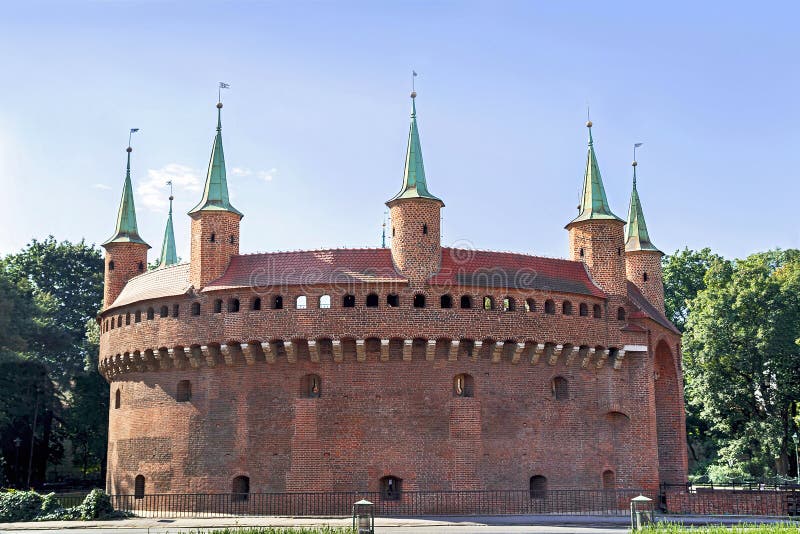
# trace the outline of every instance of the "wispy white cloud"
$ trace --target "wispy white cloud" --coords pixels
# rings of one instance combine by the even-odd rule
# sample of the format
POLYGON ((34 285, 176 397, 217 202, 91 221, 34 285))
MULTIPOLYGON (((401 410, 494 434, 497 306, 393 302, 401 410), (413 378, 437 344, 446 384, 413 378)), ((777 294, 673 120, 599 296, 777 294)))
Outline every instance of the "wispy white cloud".
POLYGON ((275 176, 277 172, 277 168, 272 168, 266 171, 264 170, 254 171, 249 168, 235 167, 230 170, 230 174, 233 176, 242 177, 249 177, 253 176, 266 181, 271 181, 275 176))
POLYGON ((110 190, 113 188, 112 187, 102 183, 97 183, 92 186, 92 187, 96 189, 103 190, 110 190))
POLYGON ((246 176, 250 176, 253 174, 251 170, 247 168, 233 167, 230 172, 233 176, 240 176, 244 177, 246 176))
POLYGON ((276 168, 273 168, 268 171, 259 171, 257 174, 258 177, 268 182, 273 180, 278 171, 276 168))
POLYGON ((174 188, 176 197, 182 192, 192 193, 192 198, 202 191, 203 180, 201 171, 178 163, 170 163, 159 169, 148 169, 147 174, 147 179, 138 184, 136 189, 137 197, 137 203, 141 202, 143 206, 153 211, 164 212, 168 209, 169 188, 166 184, 171 180, 174 188))

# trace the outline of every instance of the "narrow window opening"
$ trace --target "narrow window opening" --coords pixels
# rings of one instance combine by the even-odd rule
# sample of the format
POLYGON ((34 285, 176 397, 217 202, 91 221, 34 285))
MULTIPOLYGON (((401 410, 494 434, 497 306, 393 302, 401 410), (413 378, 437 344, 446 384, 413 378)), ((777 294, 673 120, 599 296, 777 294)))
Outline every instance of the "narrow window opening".
POLYGON ((159 314, 161 318, 165 318, 168 317, 169 313, 169 309, 168 306, 165 305, 160 307, 160 314, 159 314))
POLYGON ((319 307, 322 309, 327 309, 331 308, 331 299, 330 295, 322 295, 320 298, 319 303, 319 307))
POLYGON ((371 293, 367 295, 366 300, 366 305, 367 307, 371 307, 373 308, 378 307, 379 303, 379 299, 378 295, 374 293, 371 293))
POLYGON ((216 241, 216 237, 215 233, 212 232, 209 239, 211 243, 217 242, 216 241))
POLYGON ((138 323, 141 322, 141 311, 139 310, 135 311, 134 322, 138 323))
POLYGON ((130 325, 131 319, 130 313, 128 312, 125 317, 125 322, 126 326, 129 325, 130 325))
POLYGON ((179 316, 180 307, 179 304, 174 304, 173 306, 172 313, 172 317, 174 318, 178 318, 179 316))
POLYGON ((647 272, 644 272, 643 275, 643 281, 646 282, 648 281, 648 276, 647 272))
POLYGON ((555 303, 553 300, 549 299, 545 302, 545 313, 550 315, 554 315, 556 310, 555 303))
POLYGON ((622 249, 620 248, 622 247, 618 247, 617 252, 619 257, 620 256, 621 256, 622 249))
POLYGON ((450 295, 442 295, 440 298, 440 307, 444 309, 449 309, 453 307, 452 298, 450 295))
POLYGON ((355 296, 351 294, 348 294, 343 297, 343 307, 348 308, 356 307, 355 306, 355 296))
POLYGON ((273 300, 273 309, 283 309, 283 299, 281 295, 276 295, 273 300))
POLYGON ((531 298, 529 298, 525 300, 525 311, 528 312, 532 312, 536 310, 536 307, 535 300, 531 298))
POLYGON ((423 224, 422 229, 423 236, 428 234, 428 228, 427 224, 423 224))
POLYGON ((321 397, 321 378, 315 374, 309 374, 302 377, 301 386, 302 396, 305 398, 317 398, 321 397))
POLYGON ((394 237, 396 232, 395 233, 395 229, 396 228, 392 227, 392 237, 394 237))
POLYGON ((196 302, 192 304, 192 315, 195 316, 199 316, 201 311, 201 308, 200 303, 196 302))
POLYGON ((381 479, 381 495, 383 499, 391 501, 400 500, 401 496, 401 491, 402 480, 393 476, 386 476, 381 479))
POLYGON ((147 309, 147 320, 153 320, 154 318, 155 313, 153 308, 151 307, 147 309))
POLYGON ((460 308, 465 309, 471 309, 472 307, 472 300, 471 296, 467 295, 463 295, 460 299, 460 308))
POLYGON ((453 397, 473 397, 474 391, 474 380, 472 376, 468 374, 459 374, 454 377, 453 384, 453 397))
POLYGON ((192 397, 192 393, 191 382, 188 380, 180 380, 177 385, 177 389, 176 398, 177 402, 189 402, 192 397))
POLYGON ((547 494, 547 478, 543 476, 539 475, 535 475, 530 478, 530 499, 542 499, 546 498, 547 494))
POLYGON ((109 270, 114 270, 115 266, 115 262, 113 260, 109 262, 109 270))
POLYGON ((233 479, 232 486, 232 500, 235 502, 243 502, 249 500, 250 486, 250 481, 248 476, 238 476, 233 479))
POLYGON ((135 476, 134 489, 134 499, 143 499, 145 494, 145 478, 142 474, 135 476))
POLYGON ((485 296, 483 300, 483 308, 486 310, 494 310, 494 299, 490 296, 485 296))
POLYGON ((240 311, 240 303, 239 299, 233 298, 235 299, 229 299, 228 302, 228 312, 236 313, 240 311))
POLYGON ((619 307, 617 311, 617 319, 620 321, 624 321, 626 318, 626 312, 624 308, 623 307, 619 307))
POLYGON ((387 306, 392 307, 398 307, 399 305, 399 296, 396 294, 389 294, 387 297, 387 306))
POLYGON ((571 302, 569 301, 564 301, 562 304, 562 314, 565 315, 572 315, 573 313, 573 307, 571 302))
POLYGON ((504 312, 515 311, 515 300, 511 297, 507 297, 503 299, 503 310, 504 312))
POLYGON ((553 379, 551 384, 552 392, 553 397, 558 401, 563 401, 568 400, 569 396, 569 387, 568 382, 565 378, 558 376, 553 379))
POLYGON ((595 319, 600 319, 602 316, 602 309, 600 305, 598 304, 594 304, 593 307, 593 315, 595 319))
POLYGON ((121 390, 117 389, 115 393, 115 399, 114 408, 118 410, 121 406, 121 390))
POLYGON ((139 262, 138 265, 138 270, 141 272, 145 271, 144 270, 144 264, 143 262, 139 262))
POLYGON ((236 239, 234 235, 231 235, 229 238, 229 240, 230 244, 234 244, 236 243, 236 239))
POLYGON ((252 301, 251 308, 252 310, 257 311, 261 310, 261 298, 259 297, 255 297, 252 301))
POLYGON ((588 315, 588 305, 585 303, 580 303, 579 308, 579 316, 583 317, 587 317, 588 315))
POLYGON ((424 308, 425 306, 425 295, 421 294, 415 294, 414 296, 413 303, 413 307, 418 308, 424 308))
POLYGON ((221 299, 216 299, 214 303, 214 313, 220 313, 222 312, 223 302, 221 299))
POLYGON ((616 489, 616 479, 614 471, 610 470, 605 470, 602 474, 602 482, 604 490, 612 490, 616 489))
POLYGON ((307 309, 307 297, 303 295, 296 297, 296 309, 307 309))
POLYGON ((580 248, 579 253, 579 255, 582 259, 585 255, 585 251, 584 248, 580 248))

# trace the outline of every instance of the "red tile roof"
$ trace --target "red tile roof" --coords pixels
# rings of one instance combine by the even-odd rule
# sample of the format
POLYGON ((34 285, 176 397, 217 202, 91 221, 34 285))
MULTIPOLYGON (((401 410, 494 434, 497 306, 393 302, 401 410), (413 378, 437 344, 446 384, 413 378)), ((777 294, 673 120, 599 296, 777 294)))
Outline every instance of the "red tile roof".
POLYGON ((441 270, 427 281, 431 284, 440 285, 457 285, 504 288, 530 289, 588 295, 605 298, 606 294, 592 282, 582 262, 533 256, 515 253, 470 250, 466 249, 443 248, 441 270))
POLYGON ((298 251, 242 255, 233 257, 229 266, 223 276, 209 284, 204 290, 215 290, 242 287, 283 287, 293 285, 338 284, 351 284, 373 282, 407 283, 407 279, 396 272, 392 261, 390 249, 329 249, 331 250, 298 251))
MULTIPOLYGON (((628 297, 632 304, 643 314, 673 332, 680 335, 680 332, 667 317, 651 304, 644 296, 636 285, 629 281, 627 283, 628 297)), ((629 316, 634 317, 639 316, 638 312, 634 312, 629 316)))
POLYGON ((150 299, 173 296, 184 295, 189 289, 189 263, 184 263, 156 269, 144 273, 133 278, 127 283, 118 297, 109 308, 112 308, 150 299))

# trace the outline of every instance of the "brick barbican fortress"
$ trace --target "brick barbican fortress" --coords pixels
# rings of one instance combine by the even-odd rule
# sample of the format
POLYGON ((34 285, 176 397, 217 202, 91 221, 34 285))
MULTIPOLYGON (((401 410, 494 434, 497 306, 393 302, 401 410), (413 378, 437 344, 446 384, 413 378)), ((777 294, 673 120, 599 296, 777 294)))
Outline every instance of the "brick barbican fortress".
POLYGON ((665 316, 660 252, 649 239, 634 179, 627 223, 612 213, 603 187, 589 127, 589 145, 579 215, 567 224, 570 260, 441 246, 439 214, 444 202, 429 192, 425 176, 412 92, 412 111, 402 190, 386 203, 390 210, 391 247, 239 254, 241 213, 230 204, 222 144, 221 105, 203 198, 191 212, 191 261, 177 263, 170 206, 159 268, 147 270, 148 245, 138 234, 130 174, 130 152, 115 234, 106 242, 104 307, 98 317, 101 328, 99 368, 110 384, 107 491, 115 494, 373 491, 393 500, 412 490, 520 490, 629 488, 658 489, 660 483, 684 483, 687 474, 680 334, 665 316))

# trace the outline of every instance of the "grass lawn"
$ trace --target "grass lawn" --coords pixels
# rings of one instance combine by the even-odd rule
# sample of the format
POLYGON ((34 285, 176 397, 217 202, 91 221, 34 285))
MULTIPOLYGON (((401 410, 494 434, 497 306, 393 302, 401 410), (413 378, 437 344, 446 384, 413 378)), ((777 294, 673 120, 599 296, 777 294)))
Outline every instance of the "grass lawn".
POLYGON ((800 533, 800 522, 796 523, 788 523, 767 524, 744 524, 732 526, 701 526, 693 527, 672 523, 658 523, 639 532, 649 534, 761 534, 796 534, 800 533))

